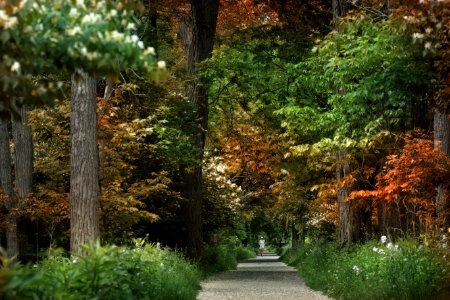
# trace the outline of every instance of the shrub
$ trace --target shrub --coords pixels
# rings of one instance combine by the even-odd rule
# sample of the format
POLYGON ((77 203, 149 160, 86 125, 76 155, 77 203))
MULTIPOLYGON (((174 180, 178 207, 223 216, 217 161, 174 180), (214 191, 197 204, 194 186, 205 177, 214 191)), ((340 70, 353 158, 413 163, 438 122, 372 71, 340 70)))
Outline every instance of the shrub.
POLYGON ((234 249, 234 251, 236 260, 239 261, 251 258, 254 258, 256 255, 255 249, 253 248, 241 246, 239 246, 234 249))
POLYGON ((300 249, 287 251, 282 258, 286 262, 297 267, 307 283, 311 288, 323 290, 330 295, 339 299, 426 299, 437 296, 445 279, 446 269, 435 252, 431 249, 417 243, 409 241, 404 241, 396 245, 373 242, 348 248, 339 249, 335 244, 313 244, 305 245, 300 249))
POLYGON ((209 275, 218 272, 237 268, 237 263, 236 256, 231 245, 218 245, 216 246, 205 246, 202 257, 200 261, 201 268, 205 273, 205 275, 209 275))
POLYGON ((199 288, 200 274, 196 267, 184 260, 179 254, 169 250, 150 245, 129 248, 110 246, 103 247, 97 246, 86 248, 87 256, 71 259, 61 256, 50 257, 38 266, 5 266, 1 271, 7 277, 2 297, 6 299, 62 299, 66 300, 75 299, 195 299, 199 288))

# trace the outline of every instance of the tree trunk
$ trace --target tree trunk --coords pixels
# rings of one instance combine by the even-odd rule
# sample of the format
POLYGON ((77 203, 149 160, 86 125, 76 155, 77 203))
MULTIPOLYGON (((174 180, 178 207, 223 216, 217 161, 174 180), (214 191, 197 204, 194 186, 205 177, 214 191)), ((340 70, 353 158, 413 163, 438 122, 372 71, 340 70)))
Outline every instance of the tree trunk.
POLYGON ((18 256, 19 252, 17 227, 17 219, 14 213, 10 210, 15 207, 14 192, 12 183, 11 168, 10 145, 9 141, 8 122, 6 118, 0 117, 0 177, 2 192, 3 202, 7 213, 6 218, 7 225, 6 232, 7 252, 10 257, 18 256))
MULTIPOLYGON (((339 239, 341 244, 349 244, 358 241, 362 238, 362 218, 359 209, 353 206, 346 201, 352 190, 351 186, 344 186, 339 188, 337 192, 339 216, 339 239)), ((348 153, 347 149, 341 149, 336 152, 337 163, 336 161, 336 167, 337 183, 339 184, 341 180, 351 172, 351 166, 348 157, 348 153)), ((337 21, 346 15, 348 11, 350 3, 346 0, 332 0, 333 16, 333 20, 337 21)), ((337 86, 336 89, 336 93, 345 93, 341 87, 337 86)), ((339 24, 335 24, 338 31, 339 31, 339 24)))
POLYGON ((98 198, 99 194, 98 173, 97 123, 96 98, 96 90, 97 84, 95 79, 83 71, 77 71, 72 77, 71 121, 71 169, 70 192, 71 240, 70 245, 72 254, 83 254, 81 246, 97 241, 99 238, 99 222, 98 211, 99 203, 98 198))
MULTIPOLYGON (((339 239, 341 244, 350 244, 361 240, 362 236, 362 222, 359 208, 346 201, 352 190, 351 186, 344 186, 339 188, 337 192, 339 216, 339 239)), ((349 162, 347 150, 338 150, 336 153, 337 163, 337 171, 336 175, 338 185, 344 177, 350 174, 351 170, 350 162, 349 162)))
POLYGON ((219 4, 219 0, 191 0, 192 16, 192 38, 189 49, 188 62, 188 72, 192 79, 191 83, 188 88, 188 96, 190 100, 194 105, 196 109, 195 119, 198 124, 193 137, 197 153, 198 164, 193 171, 186 173, 185 177, 186 191, 186 195, 189 201, 188 210, 188 255, 191 257, 199 257, 202 251, 203 238, 202 235, 202 218, 201 214, 202 206, 202 164, 206 133, 208 121, 208 99, 206 89, 199 84, 197 76, 197 64, 210 57, 212 53, 214 42, 219 4))
POLYGON ((12 130, 15 149, 15 184, 19 207, 21 203, 23 203, 32 191, 33 165, 33 150, 32 133, 31 128, 28 124, 28 109, 25 104, 18 109, 18 116, 12 116, 12 130))
POLYGON ((333 0, 332 2, 333 16, 333 20, 335 20, 335 21, 339 19, 347 14, 349 4, 347 0, 333 0))
MULTIPOLYGON (((444 152, 448 156, 450 156, 450 120, 448 114, 445 112, 443 112, 436 108, 434 115, 434 143, 436 148, 444 152)), ((436 205, 436 210, 437 212, 439 225, 443 228, 447 228, 450 226, 448 216, 448 210, 449 208, 447 196, 447 190, 443 186, 439 186, 437 190, 436 205)))

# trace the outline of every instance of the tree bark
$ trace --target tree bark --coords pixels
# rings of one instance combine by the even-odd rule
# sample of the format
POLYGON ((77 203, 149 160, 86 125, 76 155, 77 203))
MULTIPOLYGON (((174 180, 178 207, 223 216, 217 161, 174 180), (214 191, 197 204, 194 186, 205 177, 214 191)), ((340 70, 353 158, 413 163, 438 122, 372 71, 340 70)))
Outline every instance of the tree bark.
MULTIPOLYGON (((439 150, 444 152, 448 156, 450 156, 450 120, 448 115, 445 111, 443 112, 436 108, 434 115, 434 141, 435 147, 439 150)), ((447 216, 449 208, 448 200, 447 196, 448 192, 441 184, 437 189, 436 204, 436 208, 438 219, 439 225, 444 229, 449 227, 450 223, 447 216)))
POLYGON ((19 206, 24 202, 32 191, 33 165, 33 145, 31 128, 28 124, 28 107, 24 105, 18 108, 18 116, 12 115, 12 129, 15 152, 15 184, 19 206))
POLYGON ((219 0, 191 0, 192 18, 192 33, 188 56, 188 72, 192 79, 187 92, 189 98, 196 108, 195 118, 198 125, 193 138, 197 153, 197 157, 199 164, 195 166, 194 170, 185 174, 186 195, 189 201, 188 210, 188 240, 187 244, 189 257, 198 257, 201 255, 203 242, 202 231, 202 162, 204 154, 205 139, 208 121, 208 99, 206 90, 203 86, 199 84, 197 76, 197 64, 212 56, 218 14, 219 0))
POLYGON ((333 16, 333 20, 335 21, 346 15, 348 10, 349 5, 348 0, 333 0, 332 2, 333 16))
POLYGON ((99 238, 99 218, 98 213, 99 203, 98 198, 99 194, 98 171, 97 125, 96 94, 97 83, 95 79, 83 71, 80 70, 72 75, 71 123, 71 169, 70 192, 70 204, 71 240, 70 245, 72 254, 83 254, 81 246, 97 241, 99 238))
MULTIPOLYGON (((362 236, 362 220, 360 211, 357 207, 346 201, 352 190, 352 187, 348 186, 344 186, 339 188, 337 192, 339 216, 339 238, 341 245, 346 244, 350 244, 361 240, 362 236)), ((347 150, 339 150, 336 152, 337 166, 336 173, 338 185, 345 176, 349 175, 351 171, 351 166, 348 157, 347 150)))
MULTIPOLYGON (((341 244, 349 244, 361 240, 362 236, 362 218, 359 209, 346 201, 352 190, 351 186, 344 186, 339 188, 337 192, 339 224, 339 239, 341 244)), ((341 149, 336 151, 336 173, 337 183, 339 184, 345 176, 349 175, 351 171, 351 167, 348 156, 348 149, 341 149)), ((350 4, 348 0, 332 0, 333 16, 333 20, 336 21, 343 17, 347 14, 350 4)), ((336 86, 336 93, 345 93, 340 86, 336 86)), ((339 24, 335 24, 338 31, 340 31, 339 24)))
POLYGON ((9 256, 12 257, 19 255, 18 235, 17 228, 17 218, 12 210, 15 206, 14 193, 11 172, 11 164, 10 147, 8 127, 8 119, 6 118, 0 117, 0 177, 2 192, 1 190, 4 206, 6 213, 6 220, 7 224, 6 233, 7 251, 9 256))

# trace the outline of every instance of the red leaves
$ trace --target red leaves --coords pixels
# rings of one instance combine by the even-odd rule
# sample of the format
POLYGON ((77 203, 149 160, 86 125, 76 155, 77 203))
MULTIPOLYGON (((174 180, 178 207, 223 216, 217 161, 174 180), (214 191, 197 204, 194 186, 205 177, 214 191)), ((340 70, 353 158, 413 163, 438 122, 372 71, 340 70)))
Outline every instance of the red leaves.
POLYGON ((433 141, 423 134, 419 132, 414 133, 406 135, 405 144, 401 150, 396 154, 387 156, 387 160, 382 172, 376 176, 377 182, 375 186, 376 190, 365 190, 355 191, 351 193, 349 200, 359 200, 368 203, 372 203, 372 207, 376 207, 380 204, 400 204, 407 207, 414 204, 416 216, 425 215, 435 215, 435 202, 438 185, 449 189, 450 167, 450 158, 440 151, 435 148, 433 141))

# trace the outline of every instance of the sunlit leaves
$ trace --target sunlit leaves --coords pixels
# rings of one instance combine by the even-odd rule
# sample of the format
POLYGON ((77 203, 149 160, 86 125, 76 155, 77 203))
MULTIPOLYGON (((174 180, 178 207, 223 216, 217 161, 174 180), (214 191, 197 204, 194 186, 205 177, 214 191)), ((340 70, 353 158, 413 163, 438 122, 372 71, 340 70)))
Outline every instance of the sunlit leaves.
POLYGON ((2 101, 8 104, 10 95, 14 94, 28 98, 40 98, 45 101, 47 93, 56 91, 61 87, 45 80, 32 82, 33 76, 40 75, 45 72, 75 71, 78 67, 92 74, 108 75, 117 78, 117 73, 125 68, 131 68, 146 74, 154 73, 157 69, 154 53, 154 49, 143 43, 135 32, 138 20, 130 7, 119 2, 103 1, 60 1, 32 0, 30 1, 18 1, 13 4, 4 3, 0 5, 2 31, 0 41, 0 47, 2 54, 0 61, 0 67, 2 95, 2 101))

